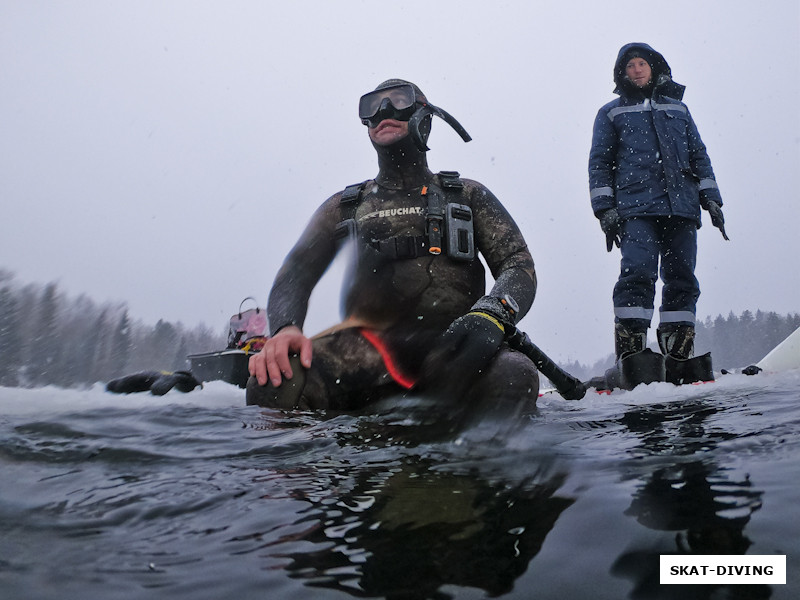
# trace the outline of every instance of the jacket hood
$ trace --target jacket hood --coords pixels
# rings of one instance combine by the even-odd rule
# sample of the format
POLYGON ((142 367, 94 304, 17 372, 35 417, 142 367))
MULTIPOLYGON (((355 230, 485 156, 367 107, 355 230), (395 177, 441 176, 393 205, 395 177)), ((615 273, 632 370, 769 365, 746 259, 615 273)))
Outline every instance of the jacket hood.
POLYGON ((614 78, 615 86, 614 93, 622 95, 631 95, 639 92, 638 88, 628 80, 625 74, 627 62, 633 57, 638 56, 644 58, 650 66, 652 71, 652 80, 654 84, 654 91, 674 99, 681 100, 685 90, 684 86, 673 81, 670 68, 663 56, 646 43, 635 42, 624 45, 620 50, 614 68, 614 78))

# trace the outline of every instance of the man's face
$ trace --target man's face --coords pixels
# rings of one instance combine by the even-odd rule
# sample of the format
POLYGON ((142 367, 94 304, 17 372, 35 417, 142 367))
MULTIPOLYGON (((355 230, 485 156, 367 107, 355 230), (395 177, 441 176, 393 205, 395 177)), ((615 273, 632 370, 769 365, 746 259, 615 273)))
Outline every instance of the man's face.
POLYGON ((409 122, 392 119, 384 119, 375 127, 368 128, 369 137, 376 145, 383 146, 388 146, 408 135, 409 131, 409 122))
POLYGON ((364 124, 368 126, 369 137, 375 144, 383 146, 391 145, 409 134, 409 121, 417 107, 419 102, 425 102, 424 97, 418 94, 412 85, 407 83, 399 83, 363 95, 359 102, 359 116, 364 124))
POLYGON ((652 75, 652 71, 650 66, 646 60, 640 57, 635 57, 628 61, 626 68, 626 75, 629 80, 634 83, 637 87, 642 88, 646 86, 651 81, 652 75))

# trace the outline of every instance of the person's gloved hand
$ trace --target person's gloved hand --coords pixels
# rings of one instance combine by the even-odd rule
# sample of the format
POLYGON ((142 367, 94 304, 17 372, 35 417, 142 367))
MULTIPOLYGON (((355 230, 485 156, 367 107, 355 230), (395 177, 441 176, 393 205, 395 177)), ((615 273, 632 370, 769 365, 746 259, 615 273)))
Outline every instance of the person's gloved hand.
POLYGON ((620 220, 618 212, 616 208, 608 208, 598 216, 602 231, 606 234, 607 250, 610 253, 615 243, 618 248, 620 245, 620 239, 619 235, 620 225, 620 220))
POLYGON ((497 319, 485 312, 475 311, 458 318, 450 326, 442 336, 436 350, 445 354, 447 362, 458 365, 458 369, 471 373, 481 370, 495 354, 504 340, 505 334, 503 326, 497 319))
POLYGON ((475 304, 470 312, 456 319, 441 336, 423 364, 420 388, 429 393, 456 396, 464 392, 474 378, 487 366, 502 344, 509 329, 513 329, 513 320, 516 315, 516 309, 509 306, 510 301, 485 296, 475 304))
POLYGON ((723 212, 720 205, 718 203, 709 200, 704 205, 704 207, 709 213, 711 220, 713 226, 719 229, 725 240, 729 240, 725 230, 724 221, 725 223, 723 212))

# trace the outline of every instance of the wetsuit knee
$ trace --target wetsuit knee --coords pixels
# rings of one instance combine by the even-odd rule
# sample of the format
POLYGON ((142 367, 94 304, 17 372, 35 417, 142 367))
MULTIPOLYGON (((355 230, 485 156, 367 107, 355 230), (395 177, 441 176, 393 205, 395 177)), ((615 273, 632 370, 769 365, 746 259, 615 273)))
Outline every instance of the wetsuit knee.
POLYGON ((306 369, 301 365, 299 356, 290 356, 290 364, 293 374, 291 379, 284 379, 280 386, 275 387, 271 383, 261 386, 255 377, 251 376, 247 382, 246 391, 246 404, 279 409, 293 409, 299 407, 306 380, 306 369))
POLYGON ((504 347, 498 353, 470 391, 471 403, 482 405, 487 411, 499 414, 524 414, 535 410, 539 389, 539 374, 532 361, 527 356, 504 347))

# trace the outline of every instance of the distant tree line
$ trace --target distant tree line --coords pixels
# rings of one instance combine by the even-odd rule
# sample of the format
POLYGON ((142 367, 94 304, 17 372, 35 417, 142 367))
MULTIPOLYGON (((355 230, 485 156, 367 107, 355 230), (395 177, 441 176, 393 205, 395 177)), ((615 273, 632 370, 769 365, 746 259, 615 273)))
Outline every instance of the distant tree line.
POLYGON ((774 312, 763 312, 758 310, 754 313, 747 310, 737 317, 731 312, 727 318, 720 316, 697 324, 697 355, 711 351, 715 369, 728 368, 742 368, 759 362, 766 354, 800 327, 800 314, 796 313, 781 316, 774 312))
MULTIPOLYGON (((189 368, 186 355, 225 348, 227 331, 213 331, 202 324, 191 329, 181 324, 159 320, 153 327, 132 319, 125 304, 98 304, 83 294, 72 299, 60 291, 56 283, 18 285, 11 273, 0 269, 0 387, 35 387, 49 385, 64 387, 90 386, 97 382, 106 382, 126 374, 147 370, 181 370, 189 368)), ((696 355, 711 351, 715 370, 741 368, 758 362, 773 348, 800 326, 800 314, 781 315, 759 311, 706 319, 696 325, 696 355)), ((589 366, 573 361, 560 364, 565 370, 583 380, 602 374, 614 363, 613 353, 589 366)), ((609 347, 613 343, 609 333, 609 347)))
POLYGON ((203 325, 191 329, 181 324, 159 320, 153 327, 131 318, 125 304, 98 304, 85 295, 70 298, 60 291, 56 283, 19 285, 9 272, 0 270, 0 386, 15 387, 36 387, 50 385, 65 387, 90 386, 97 382, 105 382, 130 373, 146 370, 160 370, 171 371, 189 369, 187 355, 224 348, 227 332, 215 332, 203 325))
MULTIPOLYGON (((696 322, 695 356, 711 352, 715 372, 724 369, 739 369, 759 362, 766 354, 800 327, 800 314, 795 313, 782 316, 774 312, 752 311, 746 310, 738 317, 731 311, 727 317, 719 316, 696 322)), ((601 375, 614 364, 614 354, 611 354, 591 365, 584 365, 576 361, 562 364, 562 368, 584 381, 596 375, 601 375)), ((613 344, 611 334, 609 334, 609 346, 613 344)), ((652 344, 653 350, 658 350, 656 344, 652 344)))

